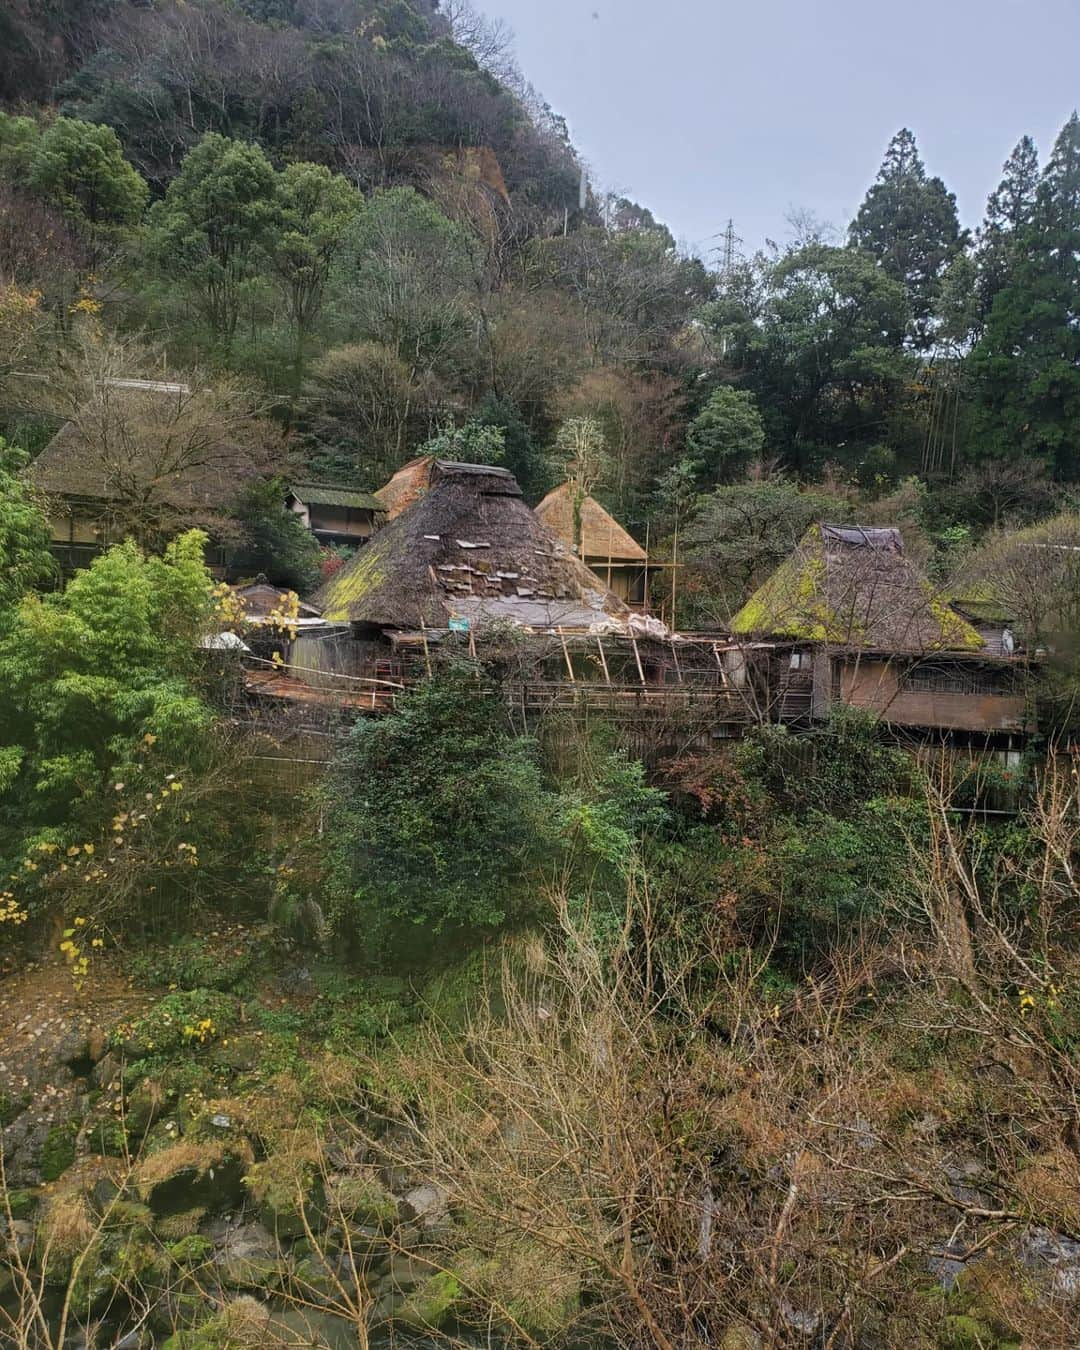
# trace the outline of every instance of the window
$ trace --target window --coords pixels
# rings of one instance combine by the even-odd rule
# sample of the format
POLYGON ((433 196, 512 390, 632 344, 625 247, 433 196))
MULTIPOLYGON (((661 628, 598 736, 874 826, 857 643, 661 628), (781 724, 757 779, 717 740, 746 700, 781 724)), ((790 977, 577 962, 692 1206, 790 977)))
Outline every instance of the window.
POLYGON ((921 664, 905 672, 901 681, 901 688, 911 692, 952 693, 970 695, 1015 695, 1017 690, 1010 671, 983 670, 957 665, 933 664, 921 664))
POLYGON ((811 653, 803 651, 795 651, 791 653, 789 664, 789 669, 793 671, 809 670, 811 667, 811 653))

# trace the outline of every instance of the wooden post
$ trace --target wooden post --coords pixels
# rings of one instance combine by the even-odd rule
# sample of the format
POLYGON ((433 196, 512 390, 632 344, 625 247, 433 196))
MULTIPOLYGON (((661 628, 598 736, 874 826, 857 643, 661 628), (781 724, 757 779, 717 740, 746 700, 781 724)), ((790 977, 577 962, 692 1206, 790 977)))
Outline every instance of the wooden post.
POLYGON ((421 631, 427 675, 429 679, 432 677, 432 669, 429 646, 426 634, 426 627, 421 621, 421 631))
POLYGON ((556 630, 560 639, 563 653, 571 683, 575 683, 575 677, 572 663, 562 627, 560 625, 556 630))
POLYGON ((673 542, 671 605, 671 612, 669 626, 672 630, 676 631, 676 584, 678 564, 678 525, 676 524, 673 542))
POLYGON ((644 686, 646 683, 638 646, 636 638, 632 637, 631 639, 636 661, 638 671, 641 684, 644 686))
POLYGON ((610 685, 610 676, 605 653, 603 647, 602 639, 598 636, 596 640, 601 663, 605 678, 606 683, 610 685))
POLYGON ((672 654, 678 678, 680 684, 684 683, 679 663, 676 645, 672 641, 671 646, 672 654))

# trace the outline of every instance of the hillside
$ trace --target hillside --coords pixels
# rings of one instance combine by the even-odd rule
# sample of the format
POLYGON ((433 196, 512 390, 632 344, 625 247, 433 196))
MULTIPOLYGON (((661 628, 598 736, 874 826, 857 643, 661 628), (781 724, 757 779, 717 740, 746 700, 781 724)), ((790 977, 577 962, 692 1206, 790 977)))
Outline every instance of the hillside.
POLYGON ((903 128, 843 236, 811 228, 723 265, 690 254, 643 204, 598 190, 561 120, 519 71, 506 33, 465 0, 14 0, 0 9, 0 1348, 36 1350, 237 1350, 447 1346, 622 1350, 1075 1350, 1080 1314, 1080 122, 1074 114, 1050 149, 1021 138, 974 234, 961 231, 952 195, 903 128))

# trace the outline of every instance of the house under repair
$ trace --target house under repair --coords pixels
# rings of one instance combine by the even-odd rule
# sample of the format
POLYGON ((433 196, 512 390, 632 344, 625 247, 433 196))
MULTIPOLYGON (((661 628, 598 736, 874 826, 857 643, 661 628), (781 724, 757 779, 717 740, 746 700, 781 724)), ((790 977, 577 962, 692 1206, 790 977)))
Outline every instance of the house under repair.
POLYGON ((617 595, 631 606, 643 607, 647 598, 648 554, 594 497, 586 495, 575 513, 575 487, 570 483, 564 483, 547 494, 535 509, 542 522, 567 544, 578 557, 617 595))

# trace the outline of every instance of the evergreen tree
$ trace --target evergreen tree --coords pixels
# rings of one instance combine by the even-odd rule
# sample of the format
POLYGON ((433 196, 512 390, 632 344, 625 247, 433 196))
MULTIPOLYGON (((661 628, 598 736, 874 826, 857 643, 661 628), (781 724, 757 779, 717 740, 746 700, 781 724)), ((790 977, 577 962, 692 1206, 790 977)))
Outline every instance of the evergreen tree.
POLYGON ((1032 223, 1018 234, 1013 275, 996 297, 984 334, 971 357, 970 368, 976 383, 978 414, 976 444, 984 455, 1007 457, 1025 455, 1042 460, 1062 478, 1075 478, 1080 471, 1080 119, 1075 112, 1062 130, 1038 187, 1032 223))
POLYGON ((988 316, 994 299, 1010 279, 1017 260, 1018 242, 1033 219, 1039 178, 1037 149, 1031 136, 1024 136, 1013 150, 1003 169, 1003 179, 988 200, 983 223, 978 234, 977 260, 979 272, 977 286, 978 307, 983 321, 988 316))
POLYGON ((849 230, 850 244, 873 255, 888 275, 905 285, 911 311, 911 341, 922 349, 932 345, 942 280, 949 263, 962 249, 967 239, 960 229, 954 196, 939 177, 928 178, 912 132, 905 127, 893 137, 875 183, 871 186, 849 230))

